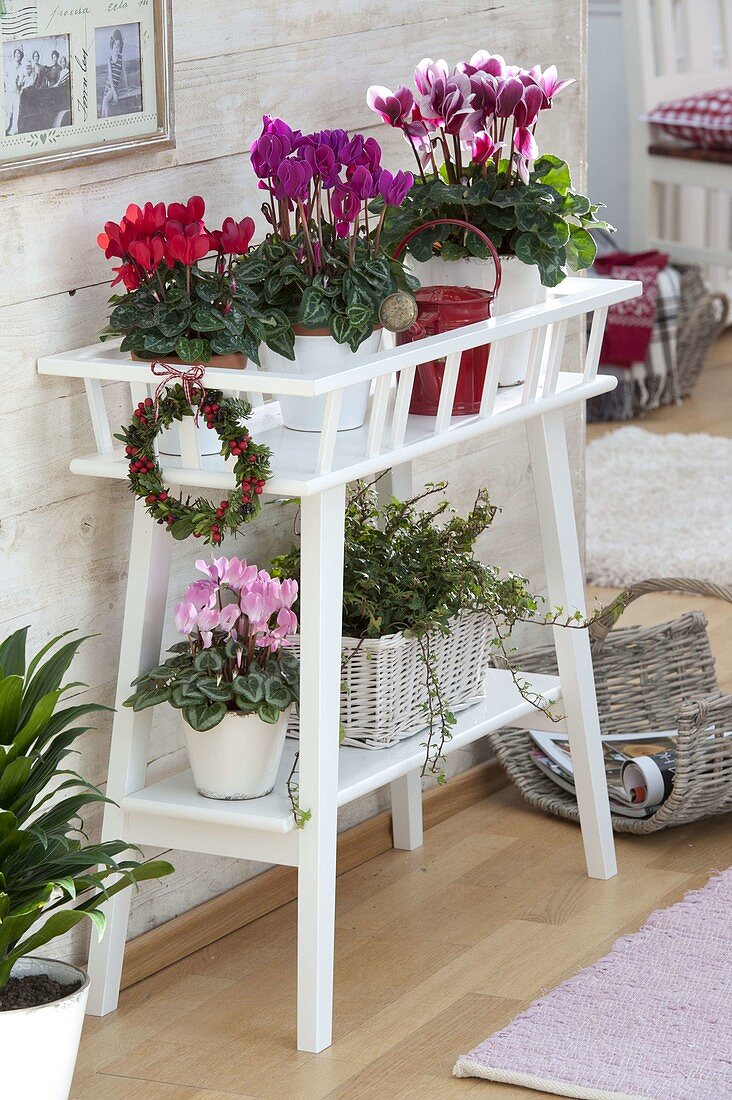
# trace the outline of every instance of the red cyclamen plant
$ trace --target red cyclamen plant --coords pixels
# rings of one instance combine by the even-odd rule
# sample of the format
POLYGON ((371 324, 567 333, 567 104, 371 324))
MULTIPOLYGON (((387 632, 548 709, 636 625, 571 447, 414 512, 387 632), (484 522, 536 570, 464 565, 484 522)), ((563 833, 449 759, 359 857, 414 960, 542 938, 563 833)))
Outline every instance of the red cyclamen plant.
POLYGON ((208 229, 204 221, 205 203, 201 196, 193 196, 185 203, 130 205, 119 223, 108 221, 97 239, 107 258, 120 261, 112 287, 122 282, 127 294, 111 298, 114 308, 102 337, 123 335, 122 348, 146 360, 175 356, 187 363, 208 363, 213 355, 243 354, 258 362, 258 346, 263 340, 279 351, 287 328, 286 317, 269 308, 239 276, 246 262, 255 227, 252 218, 226 218, 220 229, 208 229))

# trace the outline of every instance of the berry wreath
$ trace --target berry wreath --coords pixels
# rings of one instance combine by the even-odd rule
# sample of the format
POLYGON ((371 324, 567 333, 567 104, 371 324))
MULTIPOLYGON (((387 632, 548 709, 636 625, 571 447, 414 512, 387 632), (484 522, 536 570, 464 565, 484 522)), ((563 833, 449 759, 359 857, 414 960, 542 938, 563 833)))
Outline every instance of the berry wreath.
POLYGON ((240 422, 251 415, 251 406, 244 400, 224 397, 221 391, 196 388, 196 392, 187 394, 181 384, 174 384, 156 401, 149 397, 137 405, 131 423, 114 437, 124 444, 129 463, 128 477, 132 493, 144 500, 147 513, 160 524, 166 524, 175 539, 181 540, 191 536, 219 546, 227 532, 236 533, 241 524, 254 518, 261 510, 260 497, 266 480, 271 476, 269 447, 255 444, 240 422), (162 472, 153 444, 160 432, 186 417, 202 414, 208 427, 215 430, 222 444, 221 452, 224 457, 235 456, 236 488, 217 507, 205 498, 176 497, 163 483, 162 472))

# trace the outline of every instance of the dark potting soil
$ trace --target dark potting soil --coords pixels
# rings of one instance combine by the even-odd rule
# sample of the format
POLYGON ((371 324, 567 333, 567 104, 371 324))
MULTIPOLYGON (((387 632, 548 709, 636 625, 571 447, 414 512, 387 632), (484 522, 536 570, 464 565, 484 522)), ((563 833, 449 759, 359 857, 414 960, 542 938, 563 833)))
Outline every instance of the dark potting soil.
POLYGON ((45 975, 40 974, 19 978, 10 978, 7 984, 0 992, 0 1012, 40 1006, 58 1000, 71 994, 81 987, 82 982, 78 981, 64 985, 45 975))

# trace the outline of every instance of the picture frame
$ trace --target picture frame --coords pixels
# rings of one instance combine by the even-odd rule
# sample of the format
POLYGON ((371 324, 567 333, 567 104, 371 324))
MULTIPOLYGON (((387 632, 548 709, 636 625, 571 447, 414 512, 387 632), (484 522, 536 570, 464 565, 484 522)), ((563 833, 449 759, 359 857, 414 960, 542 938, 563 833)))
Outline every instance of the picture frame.
POLYGON ((0 132, 0 179, 79 165, 144 149, 174 147, 172 0, 0 0, 0 88, 3 128, 0 132))

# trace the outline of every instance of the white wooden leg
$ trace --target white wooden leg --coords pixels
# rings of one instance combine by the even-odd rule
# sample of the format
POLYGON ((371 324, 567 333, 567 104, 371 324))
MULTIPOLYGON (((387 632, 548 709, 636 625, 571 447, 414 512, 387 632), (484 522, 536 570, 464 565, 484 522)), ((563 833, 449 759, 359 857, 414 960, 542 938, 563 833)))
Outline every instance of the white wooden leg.
MULTIPOLYGON (((554 635, 572 756, 587 869, 591 877, 609 879, 617 871, 601 741, 588 631, 555 627, 554 635)), ((574 510, 563 412, 559 410, 527 421, 527 431, 544 555, 549 601, 554 606, 561 606, 568 611, 585 610, 584 587, 574 510)))
MULTIPOLYGON (((116 697, 106 794, 117 803, 127 794, 144 787, 153 709, 135 713, 121 704, 131 693, 131 681, 159 662, 164 621, 173 541, 167 530, 148 518, 141 501, 135 504, 116 697)), ((127 929, 131 892, 125 889, 104 905, 107 923, 101 943, 92 932, 89 965, 91 983, 87 1011, 93 1015, 103 1016, 117 1008, 127 929)), ((123 813, 117 806, 106 805, 102 833, 103 840, 124 838, 123 813)))
POLYGON ((390 783, 392 815, 393 845, 395 849, 411 851, 421 847, 423 842, 422 800, 421 775, 419 770, 415 770, 390 783))
MULTIPOLYGON (((413 850, 422 846, 423 840, 422 801, 421 772, 416 770, 390 784, 392 815, 393 842, 396 849, 413 850)), ((378 491, 382 503, 392 496, 402 500, 408 499, 414 494, 414 484, 412 462, 407 462, 394 467, 378 481, 378 491)))
POLYGON ((302 500, 301 562, 301 673, 299 794, 301 808, 312 813, 300 836, 298 883, 298 1050, 318 1053, 332 1043, 333 954, 334 950, 340 683, 345 485, 302 500))

